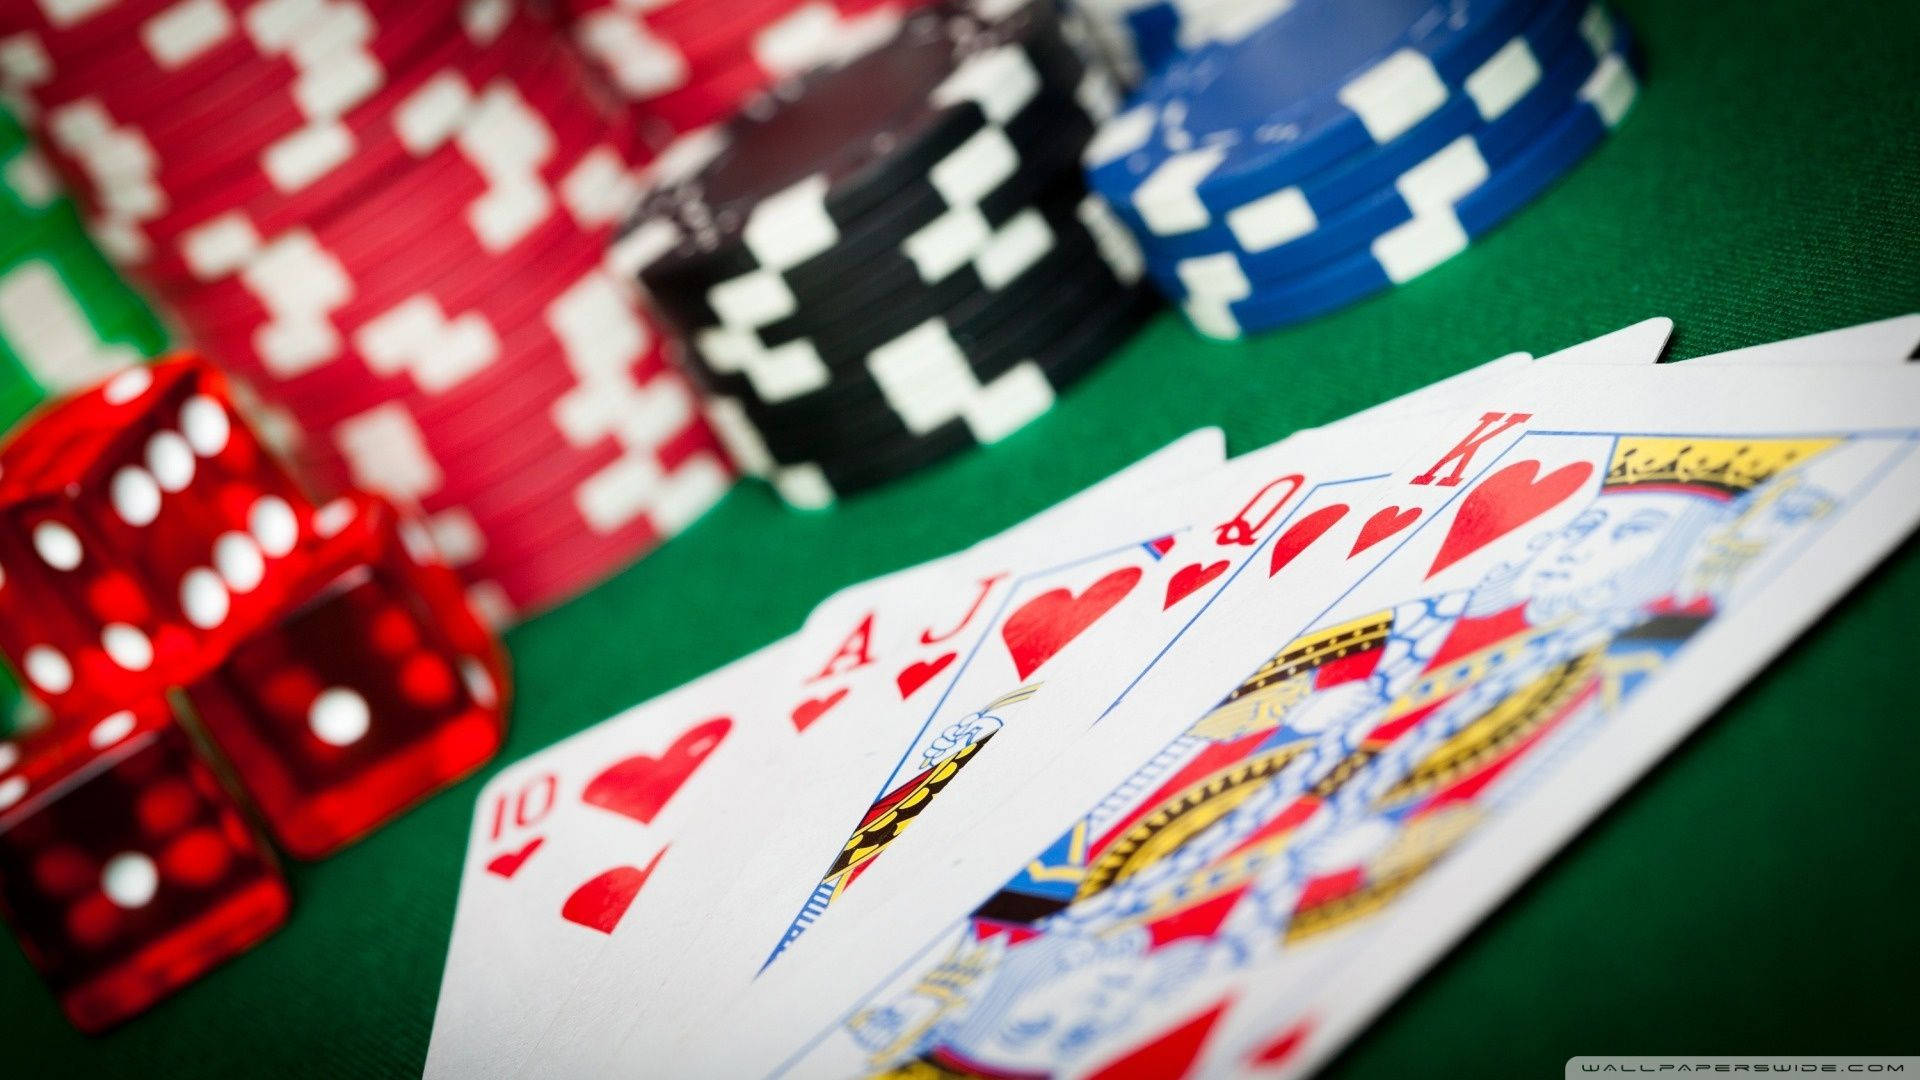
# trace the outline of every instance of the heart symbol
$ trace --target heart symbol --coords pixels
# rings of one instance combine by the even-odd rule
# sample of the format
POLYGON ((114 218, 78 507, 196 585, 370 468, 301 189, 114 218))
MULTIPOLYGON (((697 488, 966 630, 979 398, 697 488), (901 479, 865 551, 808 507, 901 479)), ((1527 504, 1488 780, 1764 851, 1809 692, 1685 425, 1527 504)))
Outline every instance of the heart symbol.
POLYGON ((1219 1019, 1231 1003, 1231 999, 1222 999, 1210 1008, 1137 1046, 1088 1075, 1087 1080, 1146 1080, 1150 1078, 1175 1078, 1188 1076, 1219 1019))
POLYGON ((849 691, 845 686, 824 697, 809 699, 803 702, 792 711, 790 718, 797 732, 803 732, 818 719, 845 698, 849 691))
POLYGON ((1113 571, 1099 580, 1077 597, 1065 588, 1052 590, 1030 600, 1011 616, 1003 626, 1002 635, 1020 680, 1024 680, 1123 599, 1140 580, 1142 573, 1136 566, 1113 571))
POLYGON ((1305 549, 1316 541, 1348 512, 1346 504, 1333 504, 1310 513, 1291 526, 1275 543, 1270 562, 1269 577, 1277 574, 1305 549))
POLYGON ((1419 518, 1422 512, 1418 506, 1402 510, 1396 506, 1388 506, 1378 511, 1362 526, 1355 544, 1348 557, 1355 556, 1379 542, 1403 530, 1419 518))
POLYGON ((589 781, 581 796, 584 802, 631 818, 648 825, 691 775, 722 741, 731 727, 731 721, 723 717, 707 721, 687 730, 660 756, 636 755, 614 763, 589 781))
POLYGON ((563 904, 560 915, 566 920, 604 934, 611 935, 638 895, 649 876, 666 851, 663 847, 645 867, 618 866, 602 872, 576 888, 563 904))
POLYGON ((1302 1020, 1289 1027, 1254 1053, 1250 1062, 1262 1066, 1274 1066, 1286 1062, 1295 1056, 1311 1031, 1310 1021, 1302 1020))
POLYGON ((504 852, 496 856, 486 864, 486 871, 510 880, 533 854, 544 842, 544 838, 536 836, 517 851, 504 852))
POLYGON ((1172 550, 1176 542, 1176 537, 1169 535, 1151 541, 1147 546, 1158 556, 1164 556, 1172 550))
POLYGON ((1576 492, 1589 478, 1594 470, 1590 463, 1576 461, 1539 478, 1540 461, 1530 460, 1512 464, 1489 477, 1464 498, 1447 535, 1426 577, 1431 577, 1546 512, 1576 492))
POLYGON ((909 698, 928 681, 936 676, 956 659, 957 653, 948 652, 930 661, 920 661, 909 665, 901 670, 896 677, 896 683, 903 701, 909 698))
POLYGON ((1225 572, 1229 564, 1225 559, 1205 566, 1195 563, 1183 567, 1172 576, 1168 583, 1163 610, 1167 610, 1225 572))

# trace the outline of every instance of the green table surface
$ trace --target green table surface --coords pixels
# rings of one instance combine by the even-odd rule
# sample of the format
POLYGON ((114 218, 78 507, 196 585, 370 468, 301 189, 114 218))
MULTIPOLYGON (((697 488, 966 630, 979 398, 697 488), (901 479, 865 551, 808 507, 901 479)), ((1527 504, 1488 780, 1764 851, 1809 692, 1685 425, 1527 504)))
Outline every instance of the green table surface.
MULTIPOLYGON (((1232 346, 1202 342, 1169 313, 1031 427, 998 445, 822 515, 788 514, 758 485, 743 485, 686 535, 598 590, 510 632, 519 689, 510 740, 496 767, 709 670, 796 627, 816 600, 837 587, 952 549, 1010 524, 1198 425, 1221 424, 1239 452, 1519 348, 1543 354, 1654 314, 1674 317, 1679 359, 1829 329, 1920 309, 1920 79, 1914 74, 1920 3, 1625 2, 1651 70, 1639 104, 1616 135, 1570 177, 1456 261, 1388 295, 1308 325, 1232 346)), ((1333 1077, 1554 1076, 1575 1053, 1920 1053, 1920 811, 1913 659, 1920 545, 1908 544, 1458 947, 1329 1069, 1333 1077)), ((478 776, 329 861, 291 868, 298 907, 281 933, 113 1034, 90 1040, 71 1031, 16 949, 0 949, 0 1075, 397 1076, 417 1074, 425 1057, 478 776)))

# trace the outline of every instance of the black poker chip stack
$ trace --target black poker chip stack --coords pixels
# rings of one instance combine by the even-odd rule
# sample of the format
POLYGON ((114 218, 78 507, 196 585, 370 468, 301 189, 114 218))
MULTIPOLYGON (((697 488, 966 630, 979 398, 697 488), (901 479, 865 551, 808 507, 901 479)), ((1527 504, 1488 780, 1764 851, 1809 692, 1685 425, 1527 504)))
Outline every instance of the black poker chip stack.
POLYGON ((1111 113, 1118 95, 1106 75, 1088 64, 1049 0, 1008 8, 1004 0, 931 7, 909 16, 891 42, 837 67, 782 85, 726 126, 673 148, 614 251, 685 341, 682 364, 706 391, 710 418, 744 471, 762 476, 794 507, 815 508, 1010 433, 1049 409, 1057 393, 1132 335, 1145 315, 1140 256, 1130 237, 1086 191, 1078 162, 1096 124, 1111 113))

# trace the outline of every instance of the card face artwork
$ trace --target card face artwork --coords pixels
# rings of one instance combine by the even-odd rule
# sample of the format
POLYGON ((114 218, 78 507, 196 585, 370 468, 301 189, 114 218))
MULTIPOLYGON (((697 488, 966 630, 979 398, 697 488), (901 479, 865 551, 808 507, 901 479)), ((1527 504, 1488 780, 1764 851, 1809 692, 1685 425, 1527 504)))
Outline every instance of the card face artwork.
MULTIPOLYGON (((1292 631, 1261 615, 1272 597, 1233 588, 1095 730, 1072 765, 1115 778, 1073 813, 1049 812, 1045 796, 1015 800, 971 839, 999 851, 994 835, 1035 835, 1052 818, 1051 838, 995 872, 956 855, 941 884, 972 897, 967 914, 932 932, 923 921, 936 893, 887 880, 895 901, 862 912, 865 935, 916 937, 923 945, 877 975, 843 950, 852 927, 802 943, 778 990, 851 1003, 779 1054, 737 1060, 799 1076, 925 1068, 1056 1075, 1137 1074, 1142 1057, 1184 1047, 1168 1076, 1202 1063, 1225 1074, 1289 1064, 1351 1027, 1337 1015, 1375 1008, 1433 955, 1423 924, 1462 929, 1910 530, 1920 507, 1919 383, 1911 371, 1778 369, 1761 379, 1736 366, 1630 372, 1543 366, 1459 414, 1454 429, 1321 535, 1291 565, 1368 546, 1384 553, 1292 631), (1344 987, 1333 977, 1390 930, 1420 948, 1370 957, 1370 982, 1344 987), (1254 970, 1265 1002, 1296 1011, 1235 1012, 1254 970), (1454 860, 1477 861, 1484 873, 1462 883, 1454 860), (1200 691, 1227 662, 1242 674, 1200 691)), ((777 990, 768 981, 747 1000, 752 1016, 777 990)))

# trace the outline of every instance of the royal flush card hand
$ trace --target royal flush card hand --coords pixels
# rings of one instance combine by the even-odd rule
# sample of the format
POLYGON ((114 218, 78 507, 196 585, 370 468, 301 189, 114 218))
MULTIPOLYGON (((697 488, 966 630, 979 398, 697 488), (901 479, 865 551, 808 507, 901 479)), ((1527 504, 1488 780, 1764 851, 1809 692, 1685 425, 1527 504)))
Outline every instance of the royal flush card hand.
MULTIPOLYGON (((1343 518, 1409 517, 1374 563, 1304 621, 1271 598, 1280 576, 1229 589, 1077 746, 1061 778, 1080 808, 1062 812, 1059 790, 1038 789, 964 829, 933 821, 918 840, 953 845, 937 890, 875 870, 890 900, 814 934, 751 992, 734 1018, 754 1037, 700 1047, 700 1060, 736 1071, 838 1076, 923 1065, 1074 1076, 1151 1062, 1171 1076, 1198 1062, 1225 1072, 1318 1059, 1889 550, 1920 516, 1920 372, 1875 366, 1806 368, 1684 364, 1637 371, 1543 364, 1458 413, 1454 428, 1343 518), (1254 969, 1263 994, 1294 1001, 1294 1012, 1256 1012, 1211 1034, 1254 969), (854 942, 915 940, 921 943, 868 964, 854 942), (1029 841, 1024 859, 974 857, 1029 841)), ((1355 534, 1334 527, 1291 563, 1319 577, 1355 534)), ((1024 727, 979 768, 1016 757, 1024 727)))

